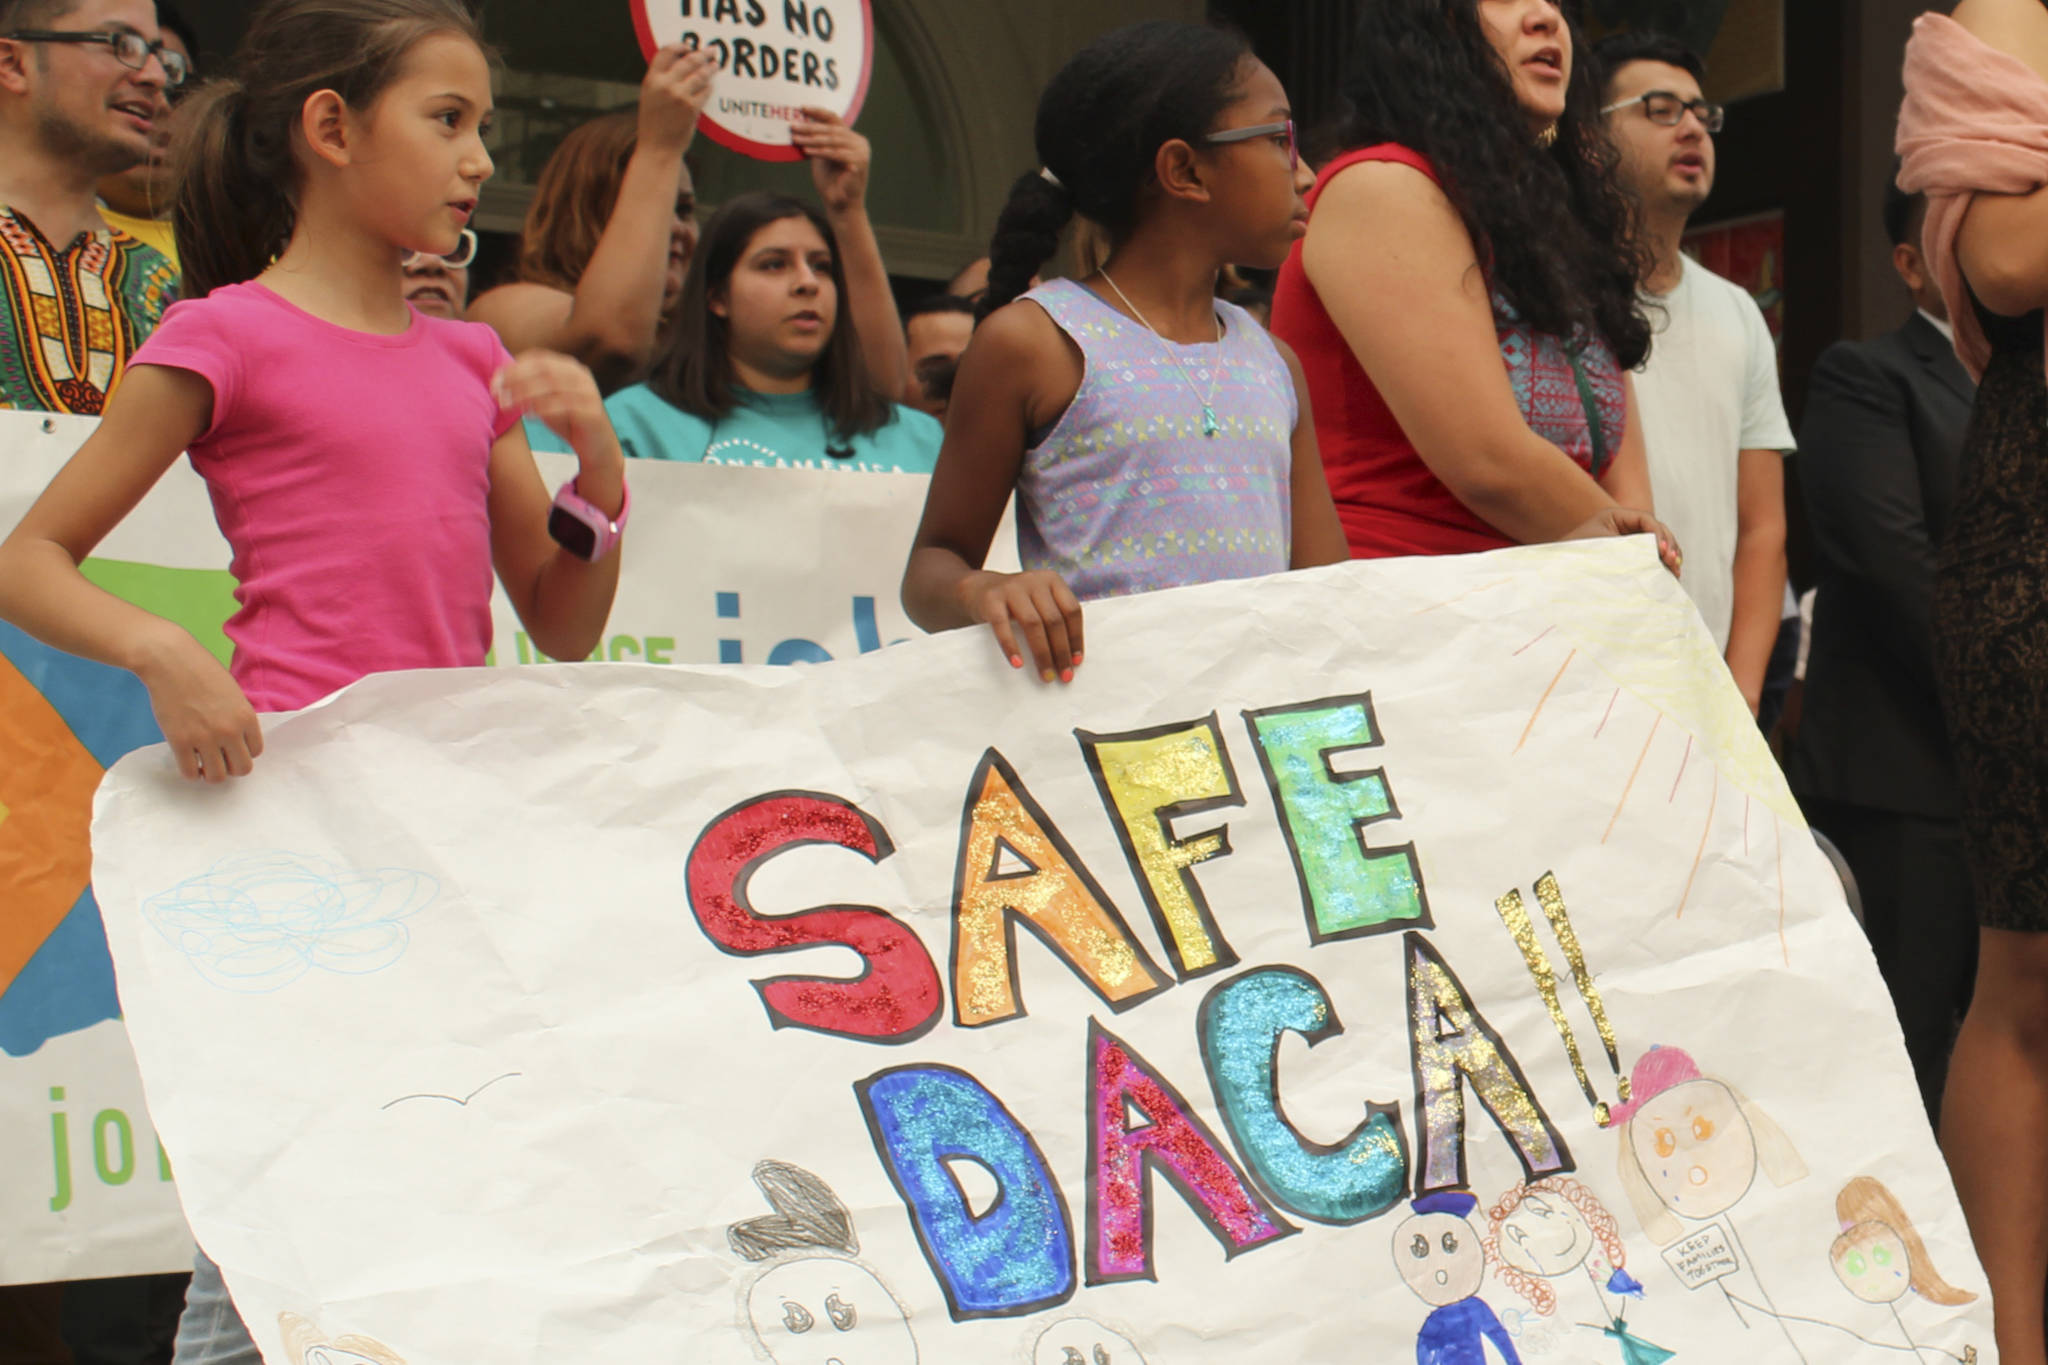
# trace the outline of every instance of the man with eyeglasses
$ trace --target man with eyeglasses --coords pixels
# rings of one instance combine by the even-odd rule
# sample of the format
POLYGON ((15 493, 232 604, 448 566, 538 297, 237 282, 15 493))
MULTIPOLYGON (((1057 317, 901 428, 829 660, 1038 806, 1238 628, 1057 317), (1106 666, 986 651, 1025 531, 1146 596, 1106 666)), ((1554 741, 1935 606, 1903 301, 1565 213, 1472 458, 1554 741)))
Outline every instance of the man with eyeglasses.
POLYGON ((1955 354, 1949 317, 1922 244, 1927 202, 1887 185, 1882 215, 1896 273, 1915 307, 1898 329, 1870 340, 1837 342, 1819 357, 1806 392, 1799 474, 1815 542, 1818 585, 1802 721, 1786 763, 1786 775, 1810 823, 1839 847, 1861 891, 1864 927, 1893 1000, 1930 1120, 1938 1117, 1952 1042, 1973 993, 1978 935, 1963 829, 1959 776, 1937 688, 1934 627, 1936 554, 1957 503, 1964 437, 1977 386, 1955 354))
POLYGON ((1783 460, 1796 446, 1780 394, 1775 344, 1756 302, 1741 288, 1686 258, 1679 247, 1688 222, 1712 192, 1716 164, 1714 138, 1725 112, 1701 96, 1702 63, 1688 48, 1658 34, 1624 34, 1598 43, 1594 54, 1603 79, 1605 125, 1620 154, 1619 179, 1637 203, 1644 273, 1640 284, 1653 332, 1651 356, 1635 378, 1656 513, 1672 527, 1686 553, 1682 578, 1753 713, 1765 711, 1766 681, 1785 615, 1786 574, 1783 460))
POLYGON ((0 408, 98 414, 129 360, 175 297, 176 269, 160 252, 101 219, 96 194, 99 179, 147 161, 163 92, 186 74, 184 57, 164 45, 152 0, 0 0, 0 408))
POLYGON ((130 169, 102 177, 97 186, 102 216, 114 227, 156 248, 176 266, 178 261, 171 219, 176 183, 167 157, 172 138, 172 105, 197 82, 193 58, 198 49, 197 37, 181 15, 167 3, 158 3, 157 10, 164 52, 183 58, 188 73, 182 85, 165 87, 159 95, 148 158, 130 169))

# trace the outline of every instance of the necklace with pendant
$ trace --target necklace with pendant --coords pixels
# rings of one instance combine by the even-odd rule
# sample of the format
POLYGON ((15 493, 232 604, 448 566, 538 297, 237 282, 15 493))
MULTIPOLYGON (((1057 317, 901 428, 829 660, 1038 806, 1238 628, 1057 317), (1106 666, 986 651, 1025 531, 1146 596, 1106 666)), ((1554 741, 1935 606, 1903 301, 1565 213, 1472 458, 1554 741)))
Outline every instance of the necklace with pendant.
MULTIPOLYGON (((1102 277, 1133 316, 1155 336, 1166 349, 1169 358, 1201 405, 1203 436, 1213 439, 1221 431, 1221 424, 1213 408, 1213 396, 1222 369, 1220 353, 1206 395, 1195 383, 1172 344, 1146 319, 1105 270, 1098 270, 1102 277)), ((1221 346, 1221 318, 1212 314, 1216 329, 1215 344, 1221 346)))

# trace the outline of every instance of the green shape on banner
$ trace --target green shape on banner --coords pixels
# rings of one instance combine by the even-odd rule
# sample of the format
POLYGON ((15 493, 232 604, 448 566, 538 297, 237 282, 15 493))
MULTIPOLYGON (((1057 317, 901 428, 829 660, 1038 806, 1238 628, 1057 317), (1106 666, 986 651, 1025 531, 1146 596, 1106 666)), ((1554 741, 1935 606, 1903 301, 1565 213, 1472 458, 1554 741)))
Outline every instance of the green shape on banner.
POLYGON ((182 625, 225 666, 230 662, 232 647, 221 628, 238 607, 234 595, 237 583, 227 570, 191 570, 102 558, 89 558, 80 566, 84 576, 96 585, 133 604, 182 625))

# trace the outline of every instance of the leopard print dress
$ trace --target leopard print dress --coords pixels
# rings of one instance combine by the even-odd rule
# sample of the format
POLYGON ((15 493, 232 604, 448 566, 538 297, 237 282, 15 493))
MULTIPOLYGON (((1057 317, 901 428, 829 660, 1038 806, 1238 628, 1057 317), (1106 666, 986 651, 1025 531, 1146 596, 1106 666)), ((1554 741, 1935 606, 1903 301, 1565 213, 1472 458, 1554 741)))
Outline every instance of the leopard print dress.
POLYGON ((1965 438, 1958 498, 1940 554, 1936 587, 1936 660, 1945 711, 1962 780, 1966 848, 1982 927, 2029 932, 2048 932, 2048 378, 2044 378, 2043 314, 2014 319, 1991 314, 1977 307, 1992 350, 1965 438))

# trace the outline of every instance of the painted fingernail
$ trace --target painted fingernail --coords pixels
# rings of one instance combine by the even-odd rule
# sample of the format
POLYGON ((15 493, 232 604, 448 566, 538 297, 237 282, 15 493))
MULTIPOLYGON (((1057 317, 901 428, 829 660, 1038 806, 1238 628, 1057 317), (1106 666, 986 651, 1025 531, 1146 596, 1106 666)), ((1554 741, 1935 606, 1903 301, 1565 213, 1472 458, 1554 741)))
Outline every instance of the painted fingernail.
POLYGON ((1072 669, 1070 668, 1060 673, 1060 678, 1063 683, 1071 683, 1074 676, 1072 669))
POLYGON ((1042 681, 1049 684, 1054 681, 1056 676, 1053 670, 1046 669, 1041 672, 1042 681))
POLYGON ((1081 666, 1083 660, 1083 655, 1079 652, 1075 652, 1072 656, 1072 662, 1075 667, 1081 666))
POLYGON ((1023 662, 1020 656, 1012 655, 1007 659, 1011 667, 1021 669, 1023 662))

